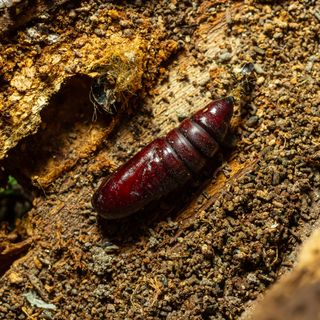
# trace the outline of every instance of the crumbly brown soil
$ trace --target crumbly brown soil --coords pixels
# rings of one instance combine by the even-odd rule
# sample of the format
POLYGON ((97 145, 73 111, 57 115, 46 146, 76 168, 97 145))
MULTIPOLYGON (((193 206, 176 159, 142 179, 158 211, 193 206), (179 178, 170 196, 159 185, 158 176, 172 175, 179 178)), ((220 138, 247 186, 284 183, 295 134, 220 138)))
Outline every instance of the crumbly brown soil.
POLYGON ((248 320, 259 319, 263 320, 272 319, 291 319, 295 320, 302 319, 310 320, 319 318, 320 314, 320 306, 318 302, 320 291, 320 274, 319 270, 320 258, 320 252, 319 248, 320 238, 320 230, 318 227, 312 234, 309 239, 305 241, 298 259, 297 265, 294 270, 283 277, 267 293, 263 301, 252 310, 247 310, 243 318, 248 320))
POLYGON ((297 247, 310 233, 319 217, 319 82, 320 74, 318 49, 320 26, 317 1, 180 1, 136 2, 70 1, 43 17, 38 17, 4 37, 0 48, 2 109, 1 119, 2 137, 9 139, 2 164, 4 172, 13 175, 34 192, 33 208, 11 232, 3 226, 1 230, 0 258, 2 277, 0 281, 0 319, 232 319, 240 317, 262 293, 295 263, 297 247), (238 102, 232 127, 234 148, 223 151, 225 161, 212 164, 219 170, 160 203, 131 218, 111 222, 101 221, 91 207, 91 197, 102 177, 111 172, 149 141, 178 124, 182 119, 212 99, 232 93, 236 87, 246 85, 245 80, 239 80, 237 70, 248 61, 255 65, 255 85, 248 103, 240 108, 238 102), (136 92, 126 92, 132 98, 113 116, 99 110, 97 122, 92 120, 93 108, 89 99, 91 75, 83 64, 92 49, 91 62, 103 52, 103 45, 112 36, 142 42, 143 74, 136 92), (80 70, 64 70, 61 63, 54 67, 55 77, 48 73, 41 84, 29 75, 27 83, 11 80, 19 76, 19 69, 35 65, 35 70, 48 70, 48 59, 64 46, 68 46, 64 62, 69 63, 69 47, 76 51, 75 57, 81 60, 80 70), (43 309, 30 305, 24 294, 31 292, 44 302, 56 305, 56 310, 43 309), (34 110, 27 97, 38 97, 43 92, 49 100, 34 110), (63 35, 59 43, 51 43, 46 37, 48 33, 63 35), (29 28, 39 31, 41 38, 31 37, 29 28), (17 89, 25 104, 14 99, 17 89), (90 41, 79 48, 79 38, 90 41), (27 121, 28 130, 18 133, 27 121), (16 139, 10 140, 10 129, 16 139))

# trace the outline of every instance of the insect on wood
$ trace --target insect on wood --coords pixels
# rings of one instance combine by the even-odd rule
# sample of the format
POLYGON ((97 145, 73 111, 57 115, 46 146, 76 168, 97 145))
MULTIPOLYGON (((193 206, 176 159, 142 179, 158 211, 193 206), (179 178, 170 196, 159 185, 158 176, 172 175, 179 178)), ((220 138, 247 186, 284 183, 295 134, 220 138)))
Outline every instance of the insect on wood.
POLYGON ((116 110, 115 109, 116 97, 114 93, 115 81, 111 76, 104 75, 93 79, 90 90, 90 99, 93 104, 95 108, 95 112, 100 108, 109 114, 114 114, 116 110))

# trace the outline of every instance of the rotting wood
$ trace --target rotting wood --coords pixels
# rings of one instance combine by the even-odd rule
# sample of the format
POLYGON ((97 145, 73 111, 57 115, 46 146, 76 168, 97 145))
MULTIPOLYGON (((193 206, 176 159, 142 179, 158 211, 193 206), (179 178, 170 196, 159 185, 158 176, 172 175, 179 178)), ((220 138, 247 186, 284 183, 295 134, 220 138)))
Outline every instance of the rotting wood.
MULTIPOLYGON (((237 11, 228 10, 228 23, 221 21, 221 28, 208 20, 208 26, 215 25, 213 29, 205 29, 203 47, 195 48, 200 39, 188 34, 186 50, 167 70, 163 67, 160 71, 165 81, 153 91, 161 94, 145 100, 141 108, 123 118, 113 135, 109 136, 96 158, 88 159, 89 163, 78 163, 55 181, 53 189, 46 195, 36 196, 34 209, 29 212, 34 232, 41 237, 21 260, 16 261, 1 280, 0 297, 7 303, 0 306, 0 312, 14 320, 22 312, 39 317, 44 316, 41 311, 29 305, 22 295, 30 286, 23 276, 31 271, 38 274, 52 300, 59 307, 54 316, 61 319, 75 317, 98 319, 103 315, 107 317, 160 317, 177 318, 196 317, 237 318, 246 307, 246 302, 254 299, 290 265, 297 243, 290 231, 302 238, 309 233, 318 217, 315 207, 319 198, 311 196, 316 184, 316 173, 313 166, 303 161, 315 154, 316 118, 312 108, 316 101, 313 77, 318 78, 317 68, 313 69, 307 79, 301 79, 305 74, 302 63, 295 61, 294 56, 305 62, 308 54, 315 52, 312 45, 316 28, 311 11, 304 11, 305 2, 273 4, 236 2, 237 11), (183 212, 174 212, 153 221, 151 216, 158 210, 148 212, 135 220, 123 221, 117 225, 106 224, 106 230, 115 229, 112 239, 103 237, 102 223, 97 221, 89 201, 98 178, 113 169, 157 135, 175 126, 176 122, 211 99, 226 93, 232 82, 232 69, 253 57, 265 70, 253 97, 254 104, 246 112, 235 133, 238 140, 230 166, 236 170, 238 166, 250 169, 227 185, 221 180, 209 184, 208 197, 196 198, 183 212), (282 27, 289 31, 285 44, 295 44, 292 48, 301 48, 302 43, 307 43, 302 56, 299 49, 293 53, 286 47, 280 47, 282 27), (205 211, 195 212, 215 197, 215 187, 223 194, 205 211), (185 213, 189 211, 187 223, 181 232, 180 219, 185 213), (301 223, 300 212, 311 219, 301 223), (116 243, 119 250, 107 251, 112 246, 116 243), (17 306, 14 310, 6 308, 6 304, 17 306), (261 26, 266 16, 270 22, 261 26), (204 63, 206 50, 210 59, 204 63), (253 116, 258 117, 258 121, 248 121, 253 116), (254 46, 259 46, 260 50, 252 50, 254 46), (99 168, 105 169, 104 173, 99 172, 99 168)), ((209 19, 216 4, 221 2, 206 1, 202 8, 209 19)), ((226 14, 220 14, 220 19, 227 19, 226 14)), ((163 11, 160 18, 165 19, 163 11)))

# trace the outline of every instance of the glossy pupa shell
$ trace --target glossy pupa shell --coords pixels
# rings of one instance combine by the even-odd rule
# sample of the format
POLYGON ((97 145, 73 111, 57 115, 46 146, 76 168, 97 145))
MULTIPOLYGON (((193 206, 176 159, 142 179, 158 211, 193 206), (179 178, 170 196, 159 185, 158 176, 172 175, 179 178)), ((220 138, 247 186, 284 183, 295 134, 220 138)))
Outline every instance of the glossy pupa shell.
POLYGON ((184 120, 178 127, 172 130, 164 137, 155 139, 124 164, 115 172, 105 179, 94 194, 92 201, 93 206, 98 213, 106 219, 116 219, 125 217, 141 210, 152 202, 161 198, 195 178, 208 162, 212 160, 224 140, 230 125, 230 121, 233 114, 233 97, 228 97, 212 102, 189 118, 184 120))

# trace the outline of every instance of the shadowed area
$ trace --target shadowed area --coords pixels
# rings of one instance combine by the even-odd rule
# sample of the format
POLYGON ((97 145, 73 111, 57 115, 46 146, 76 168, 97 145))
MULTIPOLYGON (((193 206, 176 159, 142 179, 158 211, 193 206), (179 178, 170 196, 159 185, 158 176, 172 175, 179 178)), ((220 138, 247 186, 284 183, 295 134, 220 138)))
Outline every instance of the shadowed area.
POLYGON ((86 158, 90 153, 94 152, 101 142, 112 129, 111 120, 111 116, 105 115, 101 116, 100 111, 95 111, 94 108, 89 98, 90 86, 92 80, 86 76, 74 76, 68 80, 57 94, 53 96, 49 104, 41 113, 42 124, 37 133, 22 140, 9 154, 8 158, 5 162, 5 166, 8 171, 15 172, 18 177, 26 182, 30 182, 39 188, 46 188, 63 172, 69 170, 81 159, 86 158), (94 116, 94 111, 98 116, 96 121, 93 120, 94 116))

